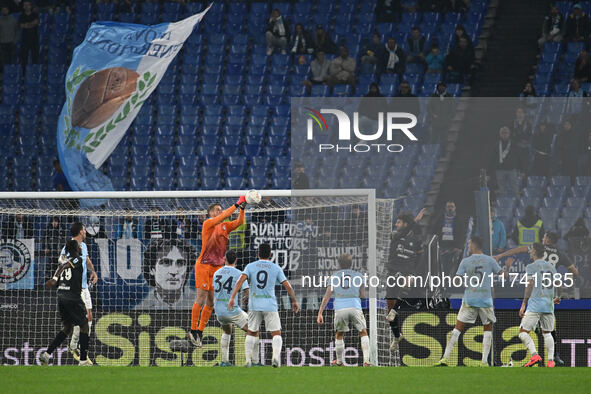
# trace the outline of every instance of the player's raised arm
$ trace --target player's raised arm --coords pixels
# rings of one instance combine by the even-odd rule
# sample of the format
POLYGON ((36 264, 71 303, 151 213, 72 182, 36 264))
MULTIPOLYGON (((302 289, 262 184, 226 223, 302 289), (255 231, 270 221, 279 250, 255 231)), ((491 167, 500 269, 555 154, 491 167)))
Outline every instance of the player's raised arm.
POLYGON ((291 299, 294 306, 294 310, 296 314, 299 313, 300 308, 297 300, 295 296, 295 293, 291 285, 288 280, 286 280, 282 282, 282 284, 288 293, 291 299))
POLYGON ((234 220, 227 223, 227 231, 230 232, 234 230, 238 227, 244 223, 245 217, 245 210, 241 206, 240 211, 238 218, 234 220))
POLYGON ((327 305, 331 297, 332 293, 332 287, 329 285, 326 290, 325 294, 320 305, 317 317, 317 323, 319 324, 323 324, 324 322, 323 316, 323 312, 327 305))
POLYGON ((232 292, 232 293, 228 302, 228 310, 231 310, 234 306, 234 300, 236 295, 241 288, 244 282, 247 278, 247 275, 243 273, 238 280, 232 292))
POLYGON ((526 246, 523 246, 515 248, 506 251, 498 255, 492 256, 494 259, 498 261, 503 258, 511 256, 516 254, 529 252, 528 251, 528 247, 526 246))
MULTIPOLYGON (((230 207, 225 210, 220 214, 212 218, 207 219, 203 224, 203 226, 214 226, 221 223, 232 215, 236 209, 240 208, 242 212, 246 204, 245 196, 241 196, 234 205, 230 207)), ((244 216, 242 216, 242 220, 244 220, 244 216)))

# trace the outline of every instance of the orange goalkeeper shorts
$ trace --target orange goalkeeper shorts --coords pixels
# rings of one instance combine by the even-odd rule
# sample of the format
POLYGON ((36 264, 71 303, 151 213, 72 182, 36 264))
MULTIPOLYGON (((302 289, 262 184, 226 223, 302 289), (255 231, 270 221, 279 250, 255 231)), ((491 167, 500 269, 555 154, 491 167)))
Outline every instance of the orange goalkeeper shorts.
POLYGON ((213 266, 208 264, 196 263, 195 266, 195 285, 197 289, 201 289, 209 291, 213 289, 212 283, 215 272, 224 266, 213 266))

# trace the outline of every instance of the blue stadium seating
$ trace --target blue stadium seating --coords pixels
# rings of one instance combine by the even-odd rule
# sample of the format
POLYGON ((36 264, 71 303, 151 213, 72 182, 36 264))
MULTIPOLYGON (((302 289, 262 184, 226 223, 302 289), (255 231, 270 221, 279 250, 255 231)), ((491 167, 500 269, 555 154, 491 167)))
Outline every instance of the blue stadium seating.
MULTIPOLYGON (((188 39, 183 52, 164 76, 154 97, 146 102, 130 129, 128 137, 112 155, 129 166, 108 168, 118 189, 180 188, 185 190, 201 188, 220 188, 236 181, 196 179, 190 169, 199 167, 199 160, 206 162, 217 156, 219 169, 225 165, 224 158, 239 154, 251 160, 241 172, 243 185, 289 186, 289 179, 276 173, 271 182, 263 182, 272 167, 269 161, 288 160, 281 166, 275 166, 289 172, 290 118, 288 96, 344 96, 366 94, 369 84, 377 80, 374 65, 359 65, 359 80, 354 93, 348 85, 325 86, 316 84, 309 93, 301 82, 310 75, 310 56, 306 56, 307 64, 294 64, 290 56, 277 53, 267 58, 265 42, 260 42, 271 7, 279 7, 286 18, 303 22, 306 29, 321 23, 337 43, 343 39, 353 56, 360 55, 361 42, 375 29, 403 41, 412 25, 420 24, 430 43, 432 37, 452 36, 455 25, 463 21, 470 34, 476 34, 481 28, 487 1, 473 1, 468 14, 403 13, 401 24, 375 24, 375 1, 341 0, 338 5, 334 2, 241 2, 215 3, 202 23, 188 39), (138 164, 146 164, 154 178, 137 174, 138 164), (170 163, 178 159, 177 177, 169 173, 170 163), (164 175, 171 175, 172 181, 164 181, 164 175)), ((41 25, 39 29, 45 65, 29 65, 24 73, 19 65, 4 65, 2 102, 17 106, 24 103, 23 111, 0 110, 0 127, 11 135, 19 147, 13 151, 37 150, 44 155, 55 154, 55 148, 49 147, 56 138, 46 136, 45 130, 54 129, 65 98, 63 84, 69 58, 68 47, 81 41, 94 14, 98 20, 112 20, 117 14, 120 21, 150 24, 178 19, 201 11, 204 4, 191 2, 185 5, 175 2, 146 2, 138 5, 136 13, 119 13, 114 3, 77 1, 72 13, 40 14, 41 25), (24 109, 34 114, 23 118, 24 109)), ((430 95, 441 78, 438 74, 424 74, 423 66, 408 64, 405 77, 413 83, 413 91, 421 95, 430 95)), ((432 174, 436 158, 416 159, 414 155, 402 155, 395 162, 406 164, 405 177, 412 173, 426 179, 432 174)), ((399 81, 382 78, 382 93, 395 96, 399 81)), ((561 45, 545 45, 544 53, 561 53, 561 45)), ((450 84, 448 91, 455 95, 461 94, 461 85, 450 84)), ((579 50, 575 44, 565 48, 568 59, 579 50)), ((546 75, 560 67, 556 65, 539 70, 539 75, 546 75)), ((9 187, 26 186, 27 182, 8 181, 9 187)), ((573 197, 581 196, 585 189, 572 189, 573 197)), ((559 57, 545 55, 544 59, 558 62, 559 57)), ((41 187, 38 176, 30 186, 41 187)))

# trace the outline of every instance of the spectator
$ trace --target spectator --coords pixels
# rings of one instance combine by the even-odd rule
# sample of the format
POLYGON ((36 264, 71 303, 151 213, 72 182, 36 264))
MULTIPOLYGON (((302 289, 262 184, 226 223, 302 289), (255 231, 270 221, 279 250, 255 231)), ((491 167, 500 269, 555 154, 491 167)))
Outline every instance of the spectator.
POLYGON ((584 238, 589 237, 589 231, 585 223, 585 221, 583 217, 581 217, 577 219, 577 220, 563 238, 569 239, 567 238, 584 238))
POLYGON ((328 84, 332 86, 336 84, 344 84, 355 85, 355 75, 356 61, 349 56, 348 50, 345 46, 341 46, 340 51, 340 56, 332 60, 329 67, 328 84))
POLYGON ((314 36, 314 40, 313 45, 315 53, 321 51, 327 54, 337 54, 337 47, 333 41, 330 38, 327 33, 321 25, 317 25, 316 30, 314 36))
POLYGON ((385 52, 384 47, 380 40, 380 37, 378 33, 374 33, 372 36, 371 42, 367 43, 363 48, 361 52, 362 52, 361 63, 366 64, 377 64, 383 56, 384 52, 385 52))
POLYGON ((445 57, 440 53, 439 45, 432 45, 430 53, 426 56, 425 60, 427 67, 426 73, 442 73, 445 61, 445 57))
POLYGON ((408 54, 406 59, 406 63, 425 63, 425 56, 423 52, 425 41, 425 37, 421 34, 419 26, 414 26, 411 31, 411 36, 407 40, 408 54))
POLYGON ((326 58, 324 51, 317 51, 315 54, 316 58, 312 61, 310 66, 311 70, 312 76, 310 80, 306 80, 302 83, 310 89, 313 84, 323 84, 327 82, 330 63, 326 58))
POLYGON ((121 219, 117 226, 115 234, 115 238, 120 239, 137 239, 141 238, 141 229, 137 219, 132 216, 128 213, 125 217, 121 219))
MULTIPOLYGON (((490 207, 490 216, 492 232, 491 235, 491 244, 492 248, 491 253, 494 254, 498 254, 502 252, 505 248, 507 239, 506 230, 504 224, 498 219, 496 215, 496 211, 495 207, 490 207)), ((475 225, 473 235, 476 236, 480 236, 479 232, 477 227, 475 225)))
POLYGON ((14 58, 14 53, 19 34, 19 28, 16 20, 13 16, 9 14, 9 8, 5 5, 1 6, 0 27, 0 65, 9 64, 13 64, 14 58))
MULTIPOLYGON (((369 87, 368 93, 363 97, 384 97, 381 92, 380 93, 379 86, 375 83, 371 83, 369 87)), ((377 111, 372 111, 375 112, 377 111)))
POLYGON ((385 50, 382 56, 380 67, 380 73, 395 73, 401 76, 404 70, 404 60, 405 58, 403 50, 398 46, 396 41, 393 37, 389 37, 385 46, 385 50))
POLYGON ((289 38, 289 27, 287 23, 281 15, 279 9, 273 9, 267 25, 266 35, 267 47, 267 55, 269 56, 273 54, 275 48, 280 48, 282 54, 286 54, 286 49, 289 38))
POLYGON ((584 13, 580 4, 575 4, 573 7, 573 12, 568 16, 565 27, 565 40, 568 42, 587 42, 589 35, 591 31, 591 24, 588 16, 584 13))
MULTIPOLYGON (((417 96, 413 94, 410 84, 404 79, 400 84, 396 97, 403 98, 405 100, 397 100, 397 109, 401 112, 405 112, 414 114, 418 119, 420 116, 420 105, 417 96)), ((401 133, 397 133, 395 138, 401 138, 401 133)))
POLYGON ((466 227, 467 221, 462 217, 458 215, 455 202, 449 199, 445 205, 444 211, 437 216, 430 232, 438 235, 440 244, 440 252, 441 262, 444 272, 455 272, 458 260, 464 247, 464 241, 466 234, 466 227))
POLYGON ((310 188, 309 181, 307 174, 306 174, 304 165, 301 163, 296 163, 295 167, 295 171, 294 178, 292 182, 293 189, 308 189, 310 188))
POLYGON ((463 25, 457 25, 455 31, 454 30, 455 36, 455 42, 454 47, 457 47, 459 44, 461 39, 464 38, 466 39, 469 47, 472 49, 473 45, 472 41, 465 28, 463 25))
POLYGON ((291 44, 291 48, 290 53, 295 54, 310 54, 314 52, 312 40, 309 37, 308 33, 305 31, 304 26, 300 23, 298 23, 295 28, 295 34, 291 44))
MULTIPOLYGON (((172 238, 183 239, 197 239, 198 235, 198 225, 191 219, 182 214, 177 216, 172 222, 172 238)), ((183 212, 185 208, 179 207, 177 211, 183 212)))
POLYGON ((48 225, 44 230, 43 237, 42 249, 43 255, 52 258, 59 255, 61 247, 62 247, 66 240, 67 236, 65 228, 62 225, 58 216, 53 216, 51 221, 48 225))
POLYGON ((528 81, 525 85, 520 94, 520 97, 524 98, 531 97, 536 97, 536 93, 535 88, 532 82, 530 81, 528 81))
POLYGON ((520 151, 512 140, 511 135, 511 130, 507 127, 502 127, 499 131, 500 138, 498 144, 493 151, 491 163, 491 168, 495 171, 499 194, 512 194, 516 197, 519 193, 520 187, 520 175, 523 165, 523 157, 520 151))
POLYGON ((562 41, 563 16, 556 5, 552 3, 551 7, 550 14, 545 17, 543 25, 542 36, 538 41, 540 48, 547 42, 560 42, 562 41))
POLYGON ((2 234, 2 239, 28 239, 33 238, 34 234, 34 229, 33 224, 30 219, 22 214, 17 214, 9 217, 7 222, 4 223, 2 234))
POLYGON ((561 174, 571 176, 575 176, 577 172, 577 158, 579 151, 579 145, 580 141, 574 130, 573 126, 570 120, 567 119, 562 122, 562 128, 557 138, 557 144, 558 156, 561 166, 561 174))
POLYGON ((586 92, 581 88, 581 83, 577 79, 573 79, 570 84, 569 90, 567 94, 567 101, 566 114, 568 114, 575 117, 581 114, 583 107, 584 102, 583 98, 587 96, 586 92))
POLYGON ((550 174, 551 165, 553 161, 551 156, 552 152, 552 145, 554 134, 546 122, 540 122, 538 128, 538 132, 533 135, 532 147, 534 155, 534 162, 532 170, 532 175, 549 176, 550 174))
POLYGON ((501 253, 505 248, 507 239, 505 226, 498 218, 496 215, 496 209, 493 207, 491 207, 490 212, 491 216, 492 228, 492 253, 495 254, 501 253))
POLYGON ((376 83, 371 83, 368 92, 364 97, 360 99, 358 108, 359 118, 359 126, 361 130, 374 130, 379 127, 378 123, 378 112, 387 112, 387 104, 382 100, 376 100, 375 98, 383 97, 376 83))
POLYGON ((591 81, 591 61, 588 50, 583 50, 579 55, 576 61, 575 65, 574 74, 574 78, 578 80, 583 82, 587 82, 591 81))
POLYGON ((461 37, 458 44, 453 48, 445 59, 446 69, 446 79, 448 82, 461 83, 467 79, 474 68, 474 49, 469 44, 467 37, 461 37))
POLYGON ((585 176, 591 176, 591 132, 589 132, 586 139, 582 145, 581 143, 581 147, 578 160, 579 166, 579 174, 585 176))
POLYGON ((169 221, 165 218, 160 216, 159 212, 160 208, 155 205, 152 209, 153 215, 145 222, 144 229, 144 239, 156 239, 171 238, 171 234, 170 225, 169 221))
POLYGON ((528 246, 540 242, 543 234, 544 234, 543 223, 542 221, 536 213, 535 207, 530 205, 525 208, 524 216, 518 220, 513 232, 512 237, 518 246, 528 246))
POLYGON ((53 188, 57 191, 72 191, 65 176, 62 170, 61 165, 58 159, 55 159, 53 163, 54 170, 53 181, 53 188))
POLYGON ((455 109, 455 104, 453 100, 453 96, 446 91, 446 85, 443 81, 437 84, 436 92, 431 97, 428 104, 428 110, 430 117, 431 134, 430 143, 442 143, 447 144, 447 133, 451 124, 455 109))
POLYGON ((32 10, 32 5, 31 1, 25 0, 23 3, 23 11, 20 16, 19 23, 22 32, 21 49, 20 57, 22 66, 25 66, 28 62, 29 52, 31 55, 32 63, 36 64, 38 63, 39 47, 38 31, 39 19, 38 14, 32 10))
POLYGON ((517 146, 522 150, 522 154, 525 154, 529 147, 532 133, 532 127, 531 122, 527 119, 524 108, 518 107, 515 112, 515 118, 513 124, 513 140, 517 146))
POLYGON ((400 19, 401 12, 400 1, 398 0, 378 0, 375 12, 378 23, 393 23, 400 19))

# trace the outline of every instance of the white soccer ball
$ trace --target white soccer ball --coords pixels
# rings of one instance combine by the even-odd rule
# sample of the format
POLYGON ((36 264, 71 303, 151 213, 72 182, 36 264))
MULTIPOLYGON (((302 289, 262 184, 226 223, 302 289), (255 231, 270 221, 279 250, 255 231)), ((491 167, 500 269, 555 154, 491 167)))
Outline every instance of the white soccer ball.
POLYGON ((260 194, 257 190, 252 189, 246 193, 245 197, 248 204, 256 204, 260 203, 262 198, 260 194))

